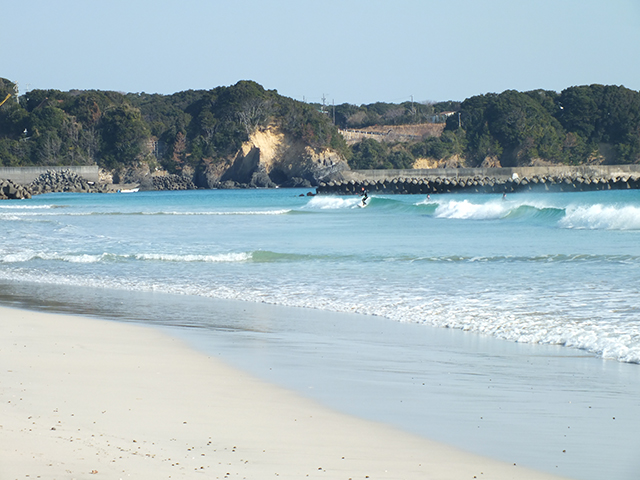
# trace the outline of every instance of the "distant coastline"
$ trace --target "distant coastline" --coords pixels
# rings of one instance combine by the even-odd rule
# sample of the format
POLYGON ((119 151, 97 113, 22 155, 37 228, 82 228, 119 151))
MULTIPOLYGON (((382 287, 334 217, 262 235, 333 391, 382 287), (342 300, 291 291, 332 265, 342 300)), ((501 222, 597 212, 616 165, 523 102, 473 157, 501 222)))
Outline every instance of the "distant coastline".
MULTIPOLYGON (((565 192, 622 189, 640 189, 640 165, 616 165, 612 166, 592 165, 588 166, 553 166, 531 167, 481 168, 386 170, 343 170, 314 186, 318 194, 359 194, 363 190, 391 194, 420 194, 465 192, 478 193, 512 193, 524 191, 560 191, 565 192)), ((97 166, 69 167, 22 167, 0 168, 0 199, 20 199, 43 193, 60 192, 93 193, 110 193, 123 191, 154 190, 184 190, 197 188, 194 184, 176 175, 159 175, 146 182, 118 183, 108 182, 112 177, 101 175, 97 166)), ((256 188, 246 184, 231 182, 230 188, 256 188)))
MULTIPOLYGON (((441 168, 451 169, 549 166, 640 165, 640 92, 616 85, 586 85, 569 87, 560 92, 541 90, 522 92, 513 90, 474 96, 461 101, 357 105, 345 104, 332 106, 296 101, 247 79, 232 86, 164 95, 130 94, 107 91, 82 91, 34 90, 0 106, 0 166, 96 165, 114 177, 104 183, 140 183, 140 189, 313 187, 339 180, 339 172, 353 170, 441 168)), ((0 98, 16 94, 16 84, 0 77, 0 98)))

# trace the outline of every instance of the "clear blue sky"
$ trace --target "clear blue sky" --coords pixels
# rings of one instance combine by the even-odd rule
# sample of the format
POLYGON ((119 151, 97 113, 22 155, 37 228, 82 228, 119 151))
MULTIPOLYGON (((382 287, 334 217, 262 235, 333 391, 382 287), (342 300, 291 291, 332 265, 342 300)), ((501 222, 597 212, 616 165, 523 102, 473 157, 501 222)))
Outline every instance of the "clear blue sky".
POLYGON ((29 89, 94 89, 168 94, 189 89, 209 89, 248 78, 291 98, 319 103, 324 93, 328 102, 362 104, 377 102, 428 101, 461 100, 474 95, 511 89, 523 91, 539 88, 558 91, 570 86, 596 83, 621 85, 640 91, 640 0, 393 0, 330 0, 316 1, 294 0, 32 0, 21 2, 5 1, 0 11, 0 76, 19 83, 22 93, 29 89))

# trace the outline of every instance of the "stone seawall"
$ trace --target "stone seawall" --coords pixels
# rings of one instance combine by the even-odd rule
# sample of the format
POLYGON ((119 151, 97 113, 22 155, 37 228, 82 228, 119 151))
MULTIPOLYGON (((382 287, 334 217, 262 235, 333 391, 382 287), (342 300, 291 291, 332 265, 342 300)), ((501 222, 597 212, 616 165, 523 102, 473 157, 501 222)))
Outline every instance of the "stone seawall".
POLYGON ((152 190, 184 190, 197 188, 192 180, 178 175, 152 175, 144 177, 142 182, 123 184, 103 183, 99 181, 99 172, 98 167, 54 167, 48 168, 34 167, 28 168, 0 168, 0 200, 29 198, 33 195, 56 192, 89 193, 105 193, 125 191, 152 190))
POLYGON ((453 193, 457 192, 478 193, 508 193, 524 191, 585 191, 615 189, 640 189, 640 165, 619 165, 617 166, 564 166, 542 167, 455 169, 389 170, 359 170, 343 172, 343 179, 320 184, 317 190, 318 194, 358 194, 364 187, 370 192, 409 194, 453 193))
POLYGON ((0 180, 11 180, 14 184, 25 185, 29 184, 42 175, 52 171, 57 172, 68 171, 73 173, 89 182, 99 182, 99 166, 53 166, 51 167, 0 167, 0 180))

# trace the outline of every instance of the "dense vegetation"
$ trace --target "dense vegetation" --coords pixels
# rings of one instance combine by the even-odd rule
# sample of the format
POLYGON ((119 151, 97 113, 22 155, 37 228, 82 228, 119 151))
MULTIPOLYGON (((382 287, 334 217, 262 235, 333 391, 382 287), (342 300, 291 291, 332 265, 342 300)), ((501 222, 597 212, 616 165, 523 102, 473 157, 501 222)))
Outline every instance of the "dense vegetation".
MULTIPOLYGON (((276 91, 267 91, 255 82, 241 81, 235 85, 206 91, 186 91, 171 95, 131 94, 97 91, 82 91, 32 90, 16 101, 12 97, 0 107, 0 160, 4 166, 97 164, 112 169, 128 166, 140 160, 157 161, 171 172, 181 171, 187 165, 196 167, 203 162, 218 162, 231 158, 254 129, 269 125, 276 125, 315 148, 330 147, 346 155, 347 147, 330 118, 311 105, 278 95, 276 91)), ((0 78, 0 101, 14 92, 14 84, 0 78)))
POLYGON ((365 139, 351 147, 350 156, 348 160, 350 167, 354 169, 410 169, 418 158, 431 158, 439 160, 443 160, 456 155, 464 155, 467 144, 464 137, 464 132, 447 130, 439 137, 429 137, 419 142, 401 142, 393 143, 381 142, 371 139, 365 139))
MULTIPOLYGON (((466 153, 477 162, 487 156, 496 155, 504 166, 527 163, 537 158, 559 163, 580 164, 600 154, 606 155, 611 163, 636 163, 640 157, 640 93, 622 87, 614 86, 591 85, 566 88, 560 93, 539 90, 523 93, 507 91, 499 95, 493 94, 469 98, 461 106, 461 121, 467 144, 466 153)), ((452 131, 457 131, 457 124, 451 121, 448 126, 452 131)))
POLYGON ((443 112, 460 110, 460 102, 449 101, 436 103, 424 103, 404 102, 400 104, 384 103, 380 102, 368 105, 359 106, 347 104, 343 104, 332 107, 324 107, 328 112, 333 114, 335 109, 335 122, 338 127, 344 129, 357 129, 374 125, 396 125, 439 122, 446 120, 442 113, 443 112))
POLYGON ((401 168, 417 158, 445 159, 458 154, 469 167, 498 163, 503 166, 527 165, 539 161, 577 165, 593 161, 620 164, 630 164, 640 162, 640 93, 621 86, 592 85, 571 87, 559 92, 537 90, 523 93, 511 90, 502 93, 474 96, 461 103, 456 115, 449 116, 443 136, 436 138, 429 138, 413 144, 356 145, 350 162, 353 168, 401 168))
POLYGON ((115 169, 143 160, 155 162, 172 172, 229 160, 254 129, 273 124, 315 148, 332 148, 344 156, 353 168, 410 168, 417 158, 445 159, 457 156, 461 164, 475 166, 499 163, 503 166, 526 165, 539 161, 574 164, 603 159, 608 163, 637 163, 640 159, 640 93, 621 86, 597 85, 570 87, 560 93, 538 90, 523 93, 515 91, 475 96, 459 102, 352 105, 346 104, 328 107, 295 101, 250 81, 242 81, 232 86, 196 91, 191 90, 169 95, 84 91, 32 90, 16 101, 13 82, 0 78, 0 102, 12 95, 0 108, 0 164, 7 166, 32 165, 71 165, 94 164, 115 169), (451 111, 443 135, 409 143, 383 143, 368 139, 348 148, 337 128, 360 128, 376 124, 394 125, 444 121, 443 113, 451 111))

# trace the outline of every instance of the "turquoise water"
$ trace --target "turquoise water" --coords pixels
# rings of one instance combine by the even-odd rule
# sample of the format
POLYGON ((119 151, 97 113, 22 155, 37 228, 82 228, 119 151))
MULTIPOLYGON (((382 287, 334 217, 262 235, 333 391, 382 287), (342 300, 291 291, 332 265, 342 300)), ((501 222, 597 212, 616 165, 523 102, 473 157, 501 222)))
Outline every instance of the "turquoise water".
POLYGON ((46 194, 29 200, 0 202, 0 303, 92 315, 164 326, 201 349, 269 381, 280 384, 347 413, 382 422, 480 454, 582 480, 608 478, 635 480, 640 469, 637 428, 640 406, 640 277, 640 191, 613 191, 581 193, 490 195, 374 195, 368 208, 359 208, 357 196, 305 196, 306 190, 143 192, 127 194, 46 194))
POLYGON ((358 208, 358 197, 303 196, 305 189, 166 192, 103 195, 81 194, 47 194, 23 201, 7 201, 0 203, 0 220, 5 234, 0 244, 0 276, 1 280, 142 291, 164 292, 376 315, 392 320, 467 330, 518 342, 563 345, 622 362, 640 363, 640 191, 510 195, 505 201, 501 196, 483 195, 374 195, 368 208, 358 208))

